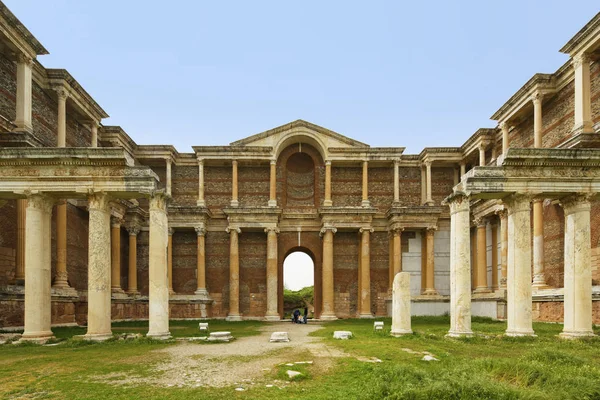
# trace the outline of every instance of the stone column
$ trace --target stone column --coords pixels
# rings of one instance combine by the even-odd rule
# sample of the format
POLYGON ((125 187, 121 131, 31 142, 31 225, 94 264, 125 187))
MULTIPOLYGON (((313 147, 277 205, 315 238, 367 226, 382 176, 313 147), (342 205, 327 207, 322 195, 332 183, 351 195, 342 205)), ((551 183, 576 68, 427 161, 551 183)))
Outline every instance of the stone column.
POLYGON ((575 94, 574 123, 573 132, 578 133, 594 133, 592 118, 591 97, 590 68, 590 57, 586 54, 581 54, 573 57, 572 62, 575 71, 574 76, 575 94))
POLYGON ((210 297, 206 288, 206 270, 205 247, 205 240, 206 230, 204 224, 201 225, 194 228, 197 234, 197 289, 194 294, 207 298, 210 297))
POLYGON ((60 289, 71 289, 68 283, 67 260, 67 201, 62 199, 56 207, 56 251, 57 255, 56 270, 56 274, 53 286, 53 288, 60 289))
POLYGON ((368 161, 363 161, 362 164, 362 201, 361 206, 364 207, 370 207, 370 202, 368 196, 368 161))
POLYGON ((531 197, 523 194, 515 194, 503 199, 508 209, 508 255, 507 288, 507 329, 505 335, 510 336, 533 336, 534 332, 532 328, 532 316, 531 257, 531 224, 530 207, 531 197))
POLYGON ((495 221, 491 223, 491 252, 492 276, 492 280, 491 287, 492 291, 496 291, 499 287, 498 282, 498 233, 497 235, 498 230, 498 226, 497 221, 493 220, 495 221))
POLYGON ((94 148, 98 147, 98 123, 94 121, 91 125, 91 147, 94 148))
POLYGON ((427 228, 425 233, 426 237, 425 244, 426 242, 426 255, 425 268, 426 272, 425 287, 422 293, 424 295, 439 295, 435 287, 435 271, 434 236, 436 228, 432 227, 427 228))
POLYGON ((420 169, 421 175, 420 185, 421 191, 421 205, 425 205, 426 204, 427 196, 427 185, 426 174, 425 169, 423 164, 422 164, 420 169))
POLYGON ((374 230, 371 228, 360 228, 359 231, 361 234, 361 260, 360 279, 361 283, 360 304, 360 309, 359 318, 373 318, 371 310, 371 296, 370 273, 370 234, 374 230))
POLYGON ((466 172, 466 166, 465 162, 462 162, 459 164, 460 168, 460 178, 462 181, 462 177, 466 172))
POLYGON ((508 150, 509 144, 509 128, 508 123, 504 122, 503 122, 499 124, 499 126, 502 132, 502 154, 505 156, 508 150))
POLYGON ((500 258, 501 270, 500 285, 500 289, 506 289, 507 281, 507 274, 508 252, 508 214, 506 209, 499 211, 498 213, 500 220, 500 258))
POLYGON ((428 161, 429 162, 425 162, 426 170, 426 205, 433 206, 434 204, 433 200, 432 199, 432 184, 431 167, 432 163, 428 161))
POLYGON ((16 199, 17 217, 17 234, 16 268, 14 280, 16 285, 23 285, 25 277, 25 252, 26 246, 25 242, 26 230, 26 217, 27 199, 16 199))
POLYGON ((320 233, 323 238, 323 251, 322 282, 322 299, 323 305, 320 319, 325 320, 336 320, 337 318, 334 311, 334 293, 333 250, 333 237, 337 229, 326 224, 321 230, 320 233))
POLYGON ((225 230, 230 234, 230 265, 229 294, 229 312, 226 318, 229 321, 240 321, 242 320, 239 308, 239 249, 238 236, 241 232, 241 228, 229 227, 225 230))
POLYGON ((54 336, 51 329, 51 219, 53 200, 42 194, 32 194, 28 196, 26 212, 25 267, 25 292, 24 331, 21 340, 27 340, 43 342, 54 336))
POLYGON ((392 291, 394 275, 394 246, 393 235, 394 237, 393 231, 388 231, 388 240, 389 244, 388 251, 388 273, 389 271, 388 287, 389 295, 391 295, 392 291))
POLYGON ((111 232, 109 197, 106 193, 99 192, 88 195, 89 221, 88 268, 88 328, 84 338, 90 340, 105 340, 112 337, 111 322, 111 232))
POLYGON ((277 205, 276 192, 276 160, 271 160, 270 163, 270 198, 268 202, 268 206, 271 207, 276 207, 277 205))
POLYGON ((331 187, 331 161, 327 160, 325 162, 325 197, 324 201, 323 206, 328 207, 332 206, 331 187))
POLYGON ((174 232, 174 228, 168 228, 168 234, 167 257, 167 265, 168 283, 168 287, 169 295, 175 294, 173 287, 173 258, 172 243, 172 239, 174 232))
POLYGON ((576 194, 560 200, 564 210, 565 221, 564 274, 564 326, 560 337, 569 339, 594 335, 592 327, 592 284, 591 255, 590 198, 591 194, 576 194))
POLYGON ((232 197, 231 204, 230 202, 231 207, 237 207, 239 206, 238 195, 238 164, 237 160, 233 160, 232 163, 232 197))
POLYGON ((169 197, 162 192, 157 192, 150 198, 149 213, 149 308, 149 332, 146 336, 157 339, 166 339, 170 338, 169 325, 169 294, 167 268, 168 229, 167 204, 169 197))
POLYGON ((68 92, 63 88, 56 89, 58 101, 58 108, 57 131, 57 147, 66 147, 66 103, 68 96, 68 92))
POLYGON ((478 148, 479 152, 479 166, 484 166, 486 165, 485 156, 485 147, 482 143, 478 148))
POLYGON ((121 257, 120 235, 121 227, 121 219, 112 216, 111 221, 111 266, 112 264, 111 273, 111 291, 114 293, 123 293, 121 285, 121 267, 120 263, 121 257))
POLYGON ((20 53, 17 57, 17 69, 16 108, 15 131, 33 132, 32 119, 32 75, 33 59, 30 57, 20 53))
POLYGON ((391 335, 397 337, 408 334, 412 334, 411 323, 411 306, 410 283, 410 273, 406 272, 401 272, 396 275, 393 283, 392 306, 393 313, 392 320, 391 335))
POLYGON ((200 158, 198 158, 198 162, 199 178, 197 206, 200 207, 205 207, 206 205, 205 201, 204 188, 204 160, 200 158))
POLYGON ((393 276, 397 275, 398 273, 402 271, 402 257, 401 240, 403 228, 398 228, 393 230, 393 276))
POLYGON ((269 321, 279 321, 280 317, 278 311, 278 270, 277 266, 278 256, 278 245, 277 236, 279 232, 278 228, 273 227, 264 229, 267 234, 267 260, 266 271, 267 293, 267 307, 265 319, 269 321))
POLYGON ((172 161, 169 157, 166 160, 166 194, 170 196, 172 195, 172 161))
POLYGON ((477 226, 477 248, 476 253, 477 275, 477 284, 475 290, 476 293, 485 293, 489 291, 487 276, 487 253, 486 230, 486 220, 483 218, 478 218, 475 222, 477 226))
POLYGON ((458 193, 448 197, 445 202, 450 205, 451 223, 450 266, 450 329, 447 336, 451 337, 472 336, 471 323, 471 280, 470 271, 471 267, 470 258, 470 231, 469 208, 469 198, 462 193, 458 193))
POLYGON ((534 272, 533 283, 533 287, 537 289, 542 289, 547 287, 544 270, 544 239, 543 216, 543 199, 535 199, 533 202, 533 266, 534 272))
POLYGON ((400 202, 399 185, 399 167, 400 161, 398 160, 394 160, 394 197, 393 201, 394 203, 398 203, 400 202))
POLYGON ((140 231, 139 226, 134 225, 126 228, 129 234, 129 247, 128 280, 128 288, 127 293, 133 295, 138 295, 139 293, 137 285, 137 236, 140 231))
POLYGON ((537 90, 532 96, 531 99, 534 109, 534 148, 539 148, 543 147, 542 144, 543 118, 542 120, 542 108, 543 94, 537 90))

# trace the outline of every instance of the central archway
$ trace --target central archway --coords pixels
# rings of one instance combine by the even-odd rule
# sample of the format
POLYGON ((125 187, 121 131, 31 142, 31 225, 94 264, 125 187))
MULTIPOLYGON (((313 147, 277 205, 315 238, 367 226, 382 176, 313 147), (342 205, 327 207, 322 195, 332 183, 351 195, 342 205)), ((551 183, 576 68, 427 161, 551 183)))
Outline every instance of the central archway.
POLYGON ((307 308, 309 318, 314 318, 314 275, 315 271, 313 259, 304 251, 293 251, 286 256, 283 263, 284 297, 284 318, 290 315, 294 310, 298 309, 303 313, 304 308, 307 308))
POLYGON ((279 313, 282 318, 291 311, 284 305, 284 288, 287 282, 287 287, 295 290, 301 287, 313 286, 313 295, 312 302, 309 307, 309 316, 315 318, 319 318, 321 310, 321 275, 320 256, 318 249, 316 254, 312 250, 314 243, 311 242, 318 240, 318 235, 307 235, 307 243, 308 247, 300 246, 291 246, 284 249, 279 258, 279 268, 278 308, 279 313), (289 280, 293 281, 294 285, 289 284, 289 280), (315 240, 311 237, 316 236, 315 240))

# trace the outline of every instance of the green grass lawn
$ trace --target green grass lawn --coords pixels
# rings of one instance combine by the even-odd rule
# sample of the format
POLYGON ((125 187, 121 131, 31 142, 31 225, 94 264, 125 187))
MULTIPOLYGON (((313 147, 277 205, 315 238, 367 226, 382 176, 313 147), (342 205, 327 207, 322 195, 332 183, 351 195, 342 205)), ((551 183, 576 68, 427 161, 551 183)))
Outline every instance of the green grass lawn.
MULTIPOLYGON (((351 356, 333 359, 333 367, 324 373, 317 372, 317 366, 301 366, 305 379, 292 382, 284 389, 256 385, 243 392, 236 392, 233 387, 214 389, 143 386, 117 386, 93 380, 95 376, 123 373, 138 376, 154 376, 161 373, 152 369, 164 356, 151 350, 175 345, 174 342, 161 343, 144 339, 90 344, 71 340, 54 347, 31 345, 0 345, 0 398, 47 399, 252 399, 497 399, 600 399, 600 339, 564 341, 556 337, 563 327, 559 324, 534 323, 538 338, 506 338, 501 336, 506 323, 474 318, 473 330, 482 336, 459 340, 443 338, 449 327, 448 317, 415 317, 413 322, 414 335, 397 338, 372 331, 373 321, 349 320, 323 323, 324 328, 312 334, 323 337, 326 344, 340 349, 351 356), (351 330, 355 338, 345 341, 332 340, 333 330, 351 330), (403 350, 433 353, 440 361, 421 361, 422 355, 403 350), (357 358, 377 357, 382 363, 361 362, 357 358)), ((210 321, 211 330, 229 330, 237 337, 257 334, 260 322, 229 323, 224 321, 210 321)), ((196 321, 171 321, 171 331, 174 336, 198 335, 196 321)), ((147 322, 113 323, 113 332, 146 332, 147 322)), ((53 331, 60 339, 85 332, 83 328, 58 328, 53 331)), ((272 379, 285 379, 284 370, 275 368, 272 379)), ((299 348, 297 358, 308 357, 299 348)), ((392 321, 384 319, 387 329, 392 321)))

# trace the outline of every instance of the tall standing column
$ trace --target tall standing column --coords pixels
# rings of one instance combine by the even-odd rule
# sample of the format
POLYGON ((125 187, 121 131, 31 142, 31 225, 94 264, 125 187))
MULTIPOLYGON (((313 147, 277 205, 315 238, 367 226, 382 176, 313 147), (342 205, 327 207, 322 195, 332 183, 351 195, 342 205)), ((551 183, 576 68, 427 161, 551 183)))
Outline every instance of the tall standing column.
POLYGON ((592 284, 591 255, 590 194, 575 194, 560 200, 564 210, 565 222, 564 258, 564 326, 560 337, 569 339, 590 336, 594 335, 592 327, 592 284))
POLYGON ((88 268, 88 328, 84 338, 90 340, 105 340, 112 337, 111 322, 111 232, 109 197, 106 193, 98 192, 88 195, 89 221, 88 268))
POLYGON ((172 161, 169 157, 166 160, 166 194, 170 196, 172 195, 172 161))
POLYGON ((279 232, 279 229, 275 227, 264 229, 267 234, 267 261, 266 270, 267 294, 267 307, 265 319, 271 321, 277 321, 281 319, 278 312, 278 270, 277 266, 278 254, 278 249, 277 236, 279 232))
POLYGON ((98 122, 94 121, 91 124, 90 131, 91 129, 91 145, 90 147, 94 148, 98 147, 98 122))
POLYGON ((476 253, 477 273, 477 283, 475 292, 480 293, 490 292, 489 291, 487 276, 487 257, 486 226, 486 219, 480 218, 475 221, 477 226, 477 249, 476 253))
POLYGON ((492 291, 496 291, 499 288, 498 281, 498 226, 497 221, 491 222, 491 256, 492 274, 491 287, 492 291))
POLYGON ((485 147, 483 144, 478 147, 479 153, 479 166, 485 166, 486 163, 485 158, 485 147))
POLYGON ((532 318, 531 255, 531 215, 530 196, 522 194, 514 194, 502 200, 508 208, 508 255, 507 288, 507 329, 505 333, 508 336, 535 336, 532 327, 532 318))
POLYGON ((361 206, 364 207, 370 207, 370 202, 368 196, 368 161, 363 161, 362 166, 362 201, 361 206))
POLYGON ((16 116, 15 123, 16 127, 15 131, 33 132, 32 119, 32 75, 33 59, 30 57, 20 53, 17 58, 17 77, 16 100, 16 116))
POLYGON ((507 275, 508 253, 508 214, 506 209, 499 211, 498 213, 500 220, 500 258, 501 270, 500 285, 500 289, 506 289, 507 281, 507 275))
POLYGON ((237 207, 239 206, 238 195, 238 164, 237 160, 233 160, 232 163, 232 195, 231 204, 230 202, 231 207, 237 207))
POLYGON ((337 318, 334 311, 334 288, 333 255, 333 237, 337 229, 326 224, 321 230, 320 233, 323 238, 323 254, 322 277, 322 299, 323 305, 320 319, 325 320, 336 320, 337 318))
POLYGON ((268 206, 271 207, 276 207, 277 205, 276 192, 276 160, 271 160, 270 163, 270 197, 268 202, 268 206))
POLYGON ((542 108, 543 94, 538 91, 532 95, 531 100, 533 104, 534 110, 534 148, 539 148, 543 147, 542 144, 543 122, 542 115, 542 108))
POLYGON ((573 57, 572 62, 574 69, 575 101, 574 112, 574 122, 573 133, 594 133, 592 120, 591 95, 590 68, 590 59, 588 55, 584 53, 573 57))
POLYGON ((28 196, 26 212, 25 267, 25 294, 24 331, 21 340, 27 340, 44 342, 53 336, 51 329, 51 219, 53 200, 42 194, 33 194, 28 196))
POLYGON ((161 192, 157 192, 150 198, 149 213, 149 325, 149 332, 146 336, 157 339, 167 339, 171 337, 169 330, 169 296, 167 264, 168 230, 167 203, 170 197, 161 192))
POLYGON ((204 190, 204 160, 200 158, 198 158, 198 162, 199 178, 197 206, 200 207, 204 207, 206 206, 204 190))
POLYGON ((111 217, 111 266, 112 264, 111 273, 111 291, 114 293, 123 293, 123 290, 121 286, 121 248, 120 244, 121 240, 120 234, 121 230, 121 218, 111 217))
POLYGON ((361 318, 372 318, 373 316, 371 310, 371 296, 370 273, 370 234, 374 230, 371 228, 360 228, 361 238, 361 274, 360 278, 361 282, 360 305, 361 310, 359 316, 361 318))
POLYGON ((59 88, 56 90, 58 102, 57 134, 57 147, 66 147, 66 103, 68 96, 68 92, 63 88, 59 88))
POLYGON ((425 288, 422 294, 425 295, 439 295, 435 287, 435 264, 434 241, 434 237, 436 229, 435 227, 427 228, 425 233, 426 237, 425 243, 426 243, 426 253, 425 269, 426 271, 425 288))
POLYGON ((533 202, 533 264, 534 273, 533 282, 533 287, 537 289, 542 289, 547 287, 544 269, 544 239, 543 216, 543 199, 535 199, 533 202))
POLYGON ((229 321, 240 321, 242 320, 239 308, 239 240, 238 236, 241 232, 241 228, 229 227, 225 230, 230 234, 230 261, 229 266, 230 270, 229 283, 229 312, 226 318, 229 321))
POLYGON ((325 198, 323 204, 323 206, 327 207, 331 207, 333 204, 332 205, 331 186, 331 161, 327 160, 325 162, 325 198))
POLYGON ((450 207, 451 225, 450 256, 450 329, 447 336, 451 337, 472 336, 471 323, 471 280, 470 271, 471 267, 470 258, 470 231, 469 208, 469 198, 461 192, 448 197, 445 201, 450 207))
POLYGON ((502 132, 502 154, 505 156, 508 150, 509 144, 509 127, 507 122, 503 122, 499 124, 499 126, 502 132))
POLYGON ((134 225, 126 227, 129 235, 129 248, 128 271, 128 286, 127 293, 133 295, 138 295, 139 293, 137 285, 137 236, 140 231, 140 226, 134 225))
POLYGON ((428 161, 429 162, 425 162, 426 170, 426 205, 433 206, 434 204, 433 200, 432 199, 432 184, 431 167, 432 163, 428 161))
POLYGON ((168 285, 169 295, 175 294, 173 287, 173 258, 172 243, 172 239, 174 232, 174 228, 169 228, 168 231, 167 259, 167 263, 168 285))
POLYGON ((394 203, 398 203, 400 202, 399 179, 399 167, 400 161, 398 160, 394 160, 394 197, 393 201, 394 203))
POLYGON ((201 225, 194 228, 197 234, 197 289, 194 294, 207 298, 209 297, 208 292, 206 288, 206 270, 205 247, 205 242, 206 230, 204 224, 201 225))
POLYGON ((393 235, 393 231, 388 231, 388 241, 389 245, 388 250, 388 273, 389 277, 388 278, 388 294, 391 295, 392 293, 394 274, 394 248, 393 235))
POLYGON ((465 162, 461 162, 459 165, 460 171, 460 179, 462 179, 462 176, 465 175, 466 171, 466 164, 465 162))
POLYGON ((393 232, 393 273, 394 277, 400 272, 402 272, 402 253, 401 244, 403 228, 396 228, 393 232))
POLYGON ((16 285, 23 285, 25 277, 25 251, 26 247, 25 243, 26 231, 26 217, 27 199, 16 199, 17 217, 17 235, 16 268, 14 280, 16 285))

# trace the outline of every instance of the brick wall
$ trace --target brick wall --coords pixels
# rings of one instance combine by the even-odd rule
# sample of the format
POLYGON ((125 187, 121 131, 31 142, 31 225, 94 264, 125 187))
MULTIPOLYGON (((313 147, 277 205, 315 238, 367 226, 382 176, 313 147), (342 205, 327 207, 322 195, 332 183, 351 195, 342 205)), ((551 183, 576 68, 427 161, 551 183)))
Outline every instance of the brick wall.
POLYGON ((400 202, 402 206, 417 206, 421 204, 421 172, 419 167, 403 167, 399 169, 399 186, 400 202))
POLYGON ((245 316, 264 316, 266 312, 266 260, 267 254, 266 250, 267 242, 265 232, 253 232, 243 231, 239 238, 240 270, 240 312, 245 316))
POLYGON ((198 198, 198 167, 186 166, 178 166, 172 165, 172 189, 173 205, 195 206, 198 198))
POLYGON ((228 285, 229 281, 229 235, 225 232, 209 231, 206 236, 205 240, 206 256, 206 271, 207 289, 214 300, 212 311, 214 317, 226 317, 229 305, 229 289, 228 285))
POLYGON ((333 206, 360 206, 362 199, 362 167, 337 167, 333 164, 332 168, 331 179, 331 187, 333 206))
POLYGON ((352 318, 357 316, 358 310, 358 264, 359 236, 357 231, 351 232, 342 232, 338 231, 334 236, 333 252, 334 272, 334 309, 337 316, 343 318, 352 318))
POLYGON ((232 187, 232 167, 230 166, 223 167, 209 166, 204 166, 205 182, 205 199, 207 207, 212 210, 219 210, 223 208, 228 207, 231 201, 232 187))
POLYGON ((270 166, 250 167, 238 167, 238 193, 240 206, 245 207, 255 207, 266 206, 268 205, 270 185, 270 166))
POLYGON ((16 253, 14 249, 5 247, 0 247, 0 286, 5 285, 12 281, 15 275, 16 261, 16 253))
POLYGON ((176 229, 172 237, 173 261, 173 289, 178 294, 193 294, 197 287, 197 280, 196 276, 197 264, 197 233, 193 230, 176 229))
POLYGON ((369 180, 368 185, 368 195, 372 206, 384 210, 390 207, 393 201, 394 175, 393 167, 385 167, 381 168, 369 168, 368 175, 369 180))

